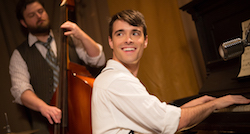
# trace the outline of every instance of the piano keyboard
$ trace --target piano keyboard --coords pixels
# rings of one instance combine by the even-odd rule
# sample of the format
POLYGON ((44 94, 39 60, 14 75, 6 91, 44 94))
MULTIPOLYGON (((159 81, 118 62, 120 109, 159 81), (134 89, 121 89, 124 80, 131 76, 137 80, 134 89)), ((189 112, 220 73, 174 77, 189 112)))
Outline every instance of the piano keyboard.
POLYGON ((216 110, 215 109, 214 113, 223 112, 250 112, 250 104, 246 104, 248 105, 233 105, 222 109, 216 110))

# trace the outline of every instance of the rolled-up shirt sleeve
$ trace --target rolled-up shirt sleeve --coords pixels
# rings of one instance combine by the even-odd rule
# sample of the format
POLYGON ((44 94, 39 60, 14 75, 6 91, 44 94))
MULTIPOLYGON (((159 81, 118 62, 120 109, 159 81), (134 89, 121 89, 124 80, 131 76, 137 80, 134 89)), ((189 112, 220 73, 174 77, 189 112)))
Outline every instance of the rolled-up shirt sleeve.
POLYGON ((26 90, 30 90, 34 92, 32 85, 30 83, 30 74, 29 74, 26 62, 24 61, 18 50, 14 50, 14 51, 11 57, 9 67, 9 71, 11 79, 11 83, 12 85, 11 90, 10 88, 11 93, 15 99, 14 102, 18 103, 22 105, 21 97, 22 93, 26 90))
POLYGON ((91 66, 98 67, 100 67, 104 65, 106 61, 105 60, 105 56, 104 54, 102 45, 98 44, 97 44, 100 50, 100 52, 98 56, 94 57, 90 57, 85 50, 84 47, 78 46, 80 45, 76 46, 76 51, 80 59, 84 61, 86 65, 87 64, 91 66))
MULTIPOLYGON (((131 80, 128 84, 124 84, 124 80, 119 81, 119 79, 113 83, 114 88, 111 87, 108 91, 110 99, 115 100, 113 103, 117 109, 124 114, 128 118, 132 120, 135 124, 139 124, 140 128, 135 126, 137 125, 132 126, 133 130, 140 130, 142 126, 142 128, 149 130, 154 133, 167 133, 165 134, 176 133, 179 122, 181 110, 180 108, 170 105, 166 104, 165 102, 161 102, 158 98, 152 95, 149 95, 145 88, 141 85, 141 86, 131 80), (119 85, 123 85, 124 87, 119 89, 119 85)), ((131 123, 131 122, 127 124, 123 122, 118 122, 118 126, 125 126, 129 128, 131 123)), ((116 116, 120 116, 121 119, 121 115, 114 115, 116 116)), ((126 120, 125 117, 124 120, 126 120)))

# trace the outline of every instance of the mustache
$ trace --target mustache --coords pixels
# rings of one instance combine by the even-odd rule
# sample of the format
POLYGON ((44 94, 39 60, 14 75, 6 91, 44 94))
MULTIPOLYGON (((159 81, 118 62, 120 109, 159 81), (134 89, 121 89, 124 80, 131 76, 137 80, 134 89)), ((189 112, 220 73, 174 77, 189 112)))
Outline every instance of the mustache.
POLYGON ((42 19, 38 19, 36 23, 37 24, 39 24, 41 22, 46 21, 42 19))

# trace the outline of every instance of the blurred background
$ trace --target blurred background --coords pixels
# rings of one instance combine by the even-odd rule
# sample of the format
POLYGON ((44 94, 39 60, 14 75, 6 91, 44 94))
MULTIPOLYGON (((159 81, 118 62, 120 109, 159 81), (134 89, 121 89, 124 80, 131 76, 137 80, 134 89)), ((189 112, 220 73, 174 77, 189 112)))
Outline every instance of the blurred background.
MULTIPOLYGON (((107 60, 112 57, 112 51, 109 47, 108 42, 108 18, 119 11, 126 9, 132 9, 140 11, 144 15, 148 29, 149 43, 142 58, 138 77, 147 88, 150 93, 155 95, 162 101, 169 102, 178 99, 198 94, 199 90, 202 86, 206 78, 206 70, 194 22, 193 21, 191 15, 179 9, 193 0, 107 0, 75 0, 76 23, 88 34, 96 41, 103 45, 104 50, 107 60)), ((19 105, 12 102, 13 98, 10 92, 11 83, 8 69, 10 57, 14 49, 26 39, 26 35, 22 33, 21 27, 15 15, 15 7, 18 0, 0 0, 0 57, 1 57, 0 72, 0 133, 3 134, 7 132, 3 128, 6 124, 4 113, 7 113, 9 120, 9 124, 11 128, 12 132, 18 132, 30 130, 29 124, 23 113, 25 110, 19 105)), ((52 23, 52 27, 56 28, 60 26, 58 19, 60 15, 60 0, 41 0, 45 2, 45 7, 52 23)))

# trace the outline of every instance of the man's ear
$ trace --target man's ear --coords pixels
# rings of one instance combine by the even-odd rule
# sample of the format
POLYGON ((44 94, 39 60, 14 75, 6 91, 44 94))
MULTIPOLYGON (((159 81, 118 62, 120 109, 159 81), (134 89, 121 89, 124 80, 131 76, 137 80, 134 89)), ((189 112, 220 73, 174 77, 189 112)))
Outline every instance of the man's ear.
POLYGON ((108 39, 109 45, 112 50, 113 48, 113 43, 111 37, 109 35, 108 39))
POLYGON ((21 18, 20 22, 22 25, 23 26, 26 28, 27 28, 27 26, 24 20, 22 19, 21 18))
POLYGON ((146 35, 144 44, 144 48, 146 48, 148 43, 148 35, 146 35))

